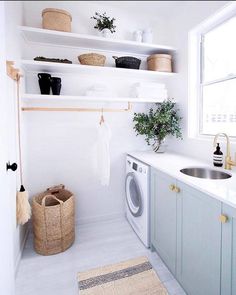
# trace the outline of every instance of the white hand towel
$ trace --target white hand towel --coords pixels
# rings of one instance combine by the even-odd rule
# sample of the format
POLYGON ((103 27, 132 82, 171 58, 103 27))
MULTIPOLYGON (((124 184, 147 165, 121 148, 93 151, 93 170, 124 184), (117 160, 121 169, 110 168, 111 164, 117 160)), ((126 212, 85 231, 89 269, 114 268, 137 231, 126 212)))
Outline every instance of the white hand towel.
POLYGON ((105 122, 100 125, 99 123, 98 131, 97 150, 97 164, 96 166, 97 174, 99 178, 101 184, 105 186, 108 186, 110 181, 110 147, 111 131, 108 125, 105 122))

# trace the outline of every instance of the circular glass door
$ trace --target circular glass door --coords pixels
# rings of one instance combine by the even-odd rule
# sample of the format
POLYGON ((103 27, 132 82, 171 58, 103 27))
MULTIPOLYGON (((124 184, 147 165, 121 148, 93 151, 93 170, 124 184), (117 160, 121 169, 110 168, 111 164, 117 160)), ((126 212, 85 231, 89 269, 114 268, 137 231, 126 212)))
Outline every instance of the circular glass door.
POLYGON ((143 211, 143 204, 141 192, 139 185, 136 178, 135 177, 134 173, 131 172, 127 174, 126 179, 126 199, 128 207, 130 211, 133 216, 137 217, 141 215, 143 211))

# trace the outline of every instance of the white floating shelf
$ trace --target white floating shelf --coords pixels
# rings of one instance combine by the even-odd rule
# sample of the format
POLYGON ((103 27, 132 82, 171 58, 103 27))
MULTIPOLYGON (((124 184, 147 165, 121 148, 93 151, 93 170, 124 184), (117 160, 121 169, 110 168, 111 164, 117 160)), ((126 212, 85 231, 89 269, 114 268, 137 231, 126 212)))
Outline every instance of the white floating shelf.
POLYGON ((159 53, 164 53, 171 54, 176 50, 173 47, 161 45, 152 44, 136 42, 134 41, 120 40, 109 38, 105 38, 92 35, 72 33, 49 30, 24 26, 20 26, 20 30, 22 35, 27 42, 44 44, 53 45, 74 47, 87 48, 91 48, 101 50, 116 52, 133 53, 133 54, 148 55, 159 53))
POLYGON ((153 78, 170 77, 176 74, 174 73, 162 72, 143 70, 128 69, 112 67, 90 66, 86 65, 74 64, 58 63, 52 62, 48 62, 29 60, 22 60, 21 65, 24 70, 32 72, 43 72, 63 74, 78 74, 82 73, 89 74, 103 75, 101 74, 114 75, 124 77, 125 75, 134 78, 153 78))
POLYGON ((62 101, 64 102, 68 101, 89 102, 108 102, 112 103, 123 102, 147 103, 154 103, 161 102, 164 100, 160 98, 158 99, 141 98, 121 97, 102 97, 84 96, 80 96, 60 95, 49 95, 33 94, 23 93, 21 96, 22 100, 26 101, 27 102, 39 101, 54 102, 62 101))

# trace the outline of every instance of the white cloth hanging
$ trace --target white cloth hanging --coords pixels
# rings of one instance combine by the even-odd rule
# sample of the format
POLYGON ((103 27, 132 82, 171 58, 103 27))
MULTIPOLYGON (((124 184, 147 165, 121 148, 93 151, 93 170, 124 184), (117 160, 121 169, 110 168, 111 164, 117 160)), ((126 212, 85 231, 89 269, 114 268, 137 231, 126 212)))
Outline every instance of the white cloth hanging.
POLYGON ((98 133, 97 146, 96 144, 97 150, 97 158, 96 173, 98 176, 100 183, 105 186, 108 186, 110 182, 110 147, 111 131, 109 127, 105 122, 101 122, 101 125, 100 123, 98 129, 98 133))

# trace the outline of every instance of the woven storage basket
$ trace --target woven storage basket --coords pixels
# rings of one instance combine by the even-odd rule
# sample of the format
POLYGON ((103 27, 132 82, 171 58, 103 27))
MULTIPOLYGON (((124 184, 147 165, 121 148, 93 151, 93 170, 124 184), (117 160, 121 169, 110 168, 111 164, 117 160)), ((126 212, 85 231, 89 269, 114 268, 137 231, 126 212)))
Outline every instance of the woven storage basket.
POLYGON ((130 56, 125 56, 121 57, 113 56, 114 60, 115 58, 116 67, 119 68, 124 68, 135 69, 139 69, 141 62, 141 60, 137 58, 130 56))
POLYGON ((107 58, 103 55, 95 53, 91 53, 87 54, 83 54, 77 57, 82 65, 87 65, 100 66, 104 66, 106 59, 107 58))
POLYGON ((64 188, 64 184, 47 189, 45 192, 39 194, 33 198, 32 209, 34 241, 34 247, 36 252, 43 255, 50 255, 62 252, 71 246, 75 238, 75 202, 73 194, 64 188))
POLYGON ((148 66, 148 70, 166 72, 172 72, 171 59, 172 58, 171 55, 165 54, 154 54, 150 56, 147 59, 148 66))
POLYGON ((43 18, 42 22, 42 26, 44 29, 55 30, 60 31, 71 32, 71 25, 72 17, 70 13, 64 10, 57 9, 51 8, 47 8, 42 11, 42 18, 43 18))

